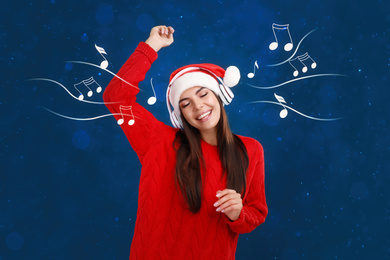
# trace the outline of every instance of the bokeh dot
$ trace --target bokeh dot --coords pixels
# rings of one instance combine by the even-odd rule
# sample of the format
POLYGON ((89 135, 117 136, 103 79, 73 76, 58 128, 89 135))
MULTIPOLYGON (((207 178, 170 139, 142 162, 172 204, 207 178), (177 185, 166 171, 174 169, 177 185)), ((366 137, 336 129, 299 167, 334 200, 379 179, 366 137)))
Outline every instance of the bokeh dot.
POLYGON ((11 249, 12 250, 19 250, 23 247, 24 243, 24 239, 22 235, 20 233, 16 232, 9 233, 6 239, 6 243, 7 247, 11 249))
POLYGON ((81 39, 83 42, 87 42, 89 40, 89 36, 85 33, 83 35, 82 33, 81 39))
POLYGON ((79 149, 83 150, 87 149, 90 143, 90 138, 87 132, 83 131, 84 130, 79 130, 73 134, 72 141, 73 146, 74 146, 79 149))
POLYGON ((73 64, 69 63, 66 63, 64 68, 66 69, 64 70, 71 71, 73 68, 73 64))

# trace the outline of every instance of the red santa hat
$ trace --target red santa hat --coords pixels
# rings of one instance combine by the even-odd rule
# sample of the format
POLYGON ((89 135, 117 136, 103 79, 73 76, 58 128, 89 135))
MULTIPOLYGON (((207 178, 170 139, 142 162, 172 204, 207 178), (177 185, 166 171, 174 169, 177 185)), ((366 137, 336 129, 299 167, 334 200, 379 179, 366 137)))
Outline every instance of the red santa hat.
POLYGON ((230 88, 235 86, 239 83, 240 77, 240 72, 238 68, 234 66, 230 66, 225 70, 219 66, 212 64, 203 64, 195 64, 182 67, 176 70, 171 74, 166 96, 167 100, 167 105, 173 125, 178 128, 182 128, 180 117, 179 99, 183 92, 192 87, 197 86, 205 87, 213 91, 218 96, 219 96, 225 105, 229 105, 234 96, 230 88), (174 109, 172 112, 171 105, 174 109))

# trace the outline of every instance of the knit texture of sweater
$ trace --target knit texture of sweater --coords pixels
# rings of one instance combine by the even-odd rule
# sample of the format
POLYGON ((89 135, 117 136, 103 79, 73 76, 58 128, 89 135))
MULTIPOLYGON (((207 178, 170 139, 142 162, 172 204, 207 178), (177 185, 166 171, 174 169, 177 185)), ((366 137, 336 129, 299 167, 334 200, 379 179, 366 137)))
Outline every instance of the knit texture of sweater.
POLYGON ((116 120, 124 119, 121 127, 142 165, 139 187, 138 204, 136 223, 130 251, 130 259, 209 259, 235 259, 236 248, 239 234, 250 232, 265 221, 268 210, 265 199, 264 180, 264 163, 263 148, 259 142, 251 138, 239 136, 247 150, 249 158, 249 165, 246 175, 247 190, 242 200, 243 206, 238 220, 232 221, 223 213, 217 212, 213 204, 219 199, 215 196, 217 191, 226 189, 226 176, 223 172, 217 148, 201 140, 201 147, 205 161, 206 169, 201 171, 202 179, 202 198, 200 211, 195 214, 191 213, 180 191, 175 185, 175 174, 176 154, 173 144, 176 132, 181 131, 159 121, 148 111, 136 102, 136 95, 139 91, 138 85, 144 78, 151 65, 157 58, 157 54, 147 43, 141 42, 107 87, 103 95, 104 101, 116 120), (134 119, 134 124, 129 124, 130 119, 134 119))

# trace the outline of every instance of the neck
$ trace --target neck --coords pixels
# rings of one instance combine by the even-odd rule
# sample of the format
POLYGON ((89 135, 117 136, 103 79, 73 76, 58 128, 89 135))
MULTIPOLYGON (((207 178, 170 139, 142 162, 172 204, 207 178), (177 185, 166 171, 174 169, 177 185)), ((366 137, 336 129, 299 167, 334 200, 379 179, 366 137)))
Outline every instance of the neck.
POLYGON ((200 132, 202 140, 206 142, 211 145, 216 146, 217 146, 218 142, 217 141, 217 136, 216 129, 215 129, 208 131, 204 131, 200 132))

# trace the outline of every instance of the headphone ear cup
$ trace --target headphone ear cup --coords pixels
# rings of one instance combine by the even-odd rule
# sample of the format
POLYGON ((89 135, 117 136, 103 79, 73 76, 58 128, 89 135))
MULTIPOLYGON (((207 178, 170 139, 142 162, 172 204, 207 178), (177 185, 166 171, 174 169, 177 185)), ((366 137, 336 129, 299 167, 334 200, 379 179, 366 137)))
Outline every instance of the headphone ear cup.
POLYGON ((183 125, 181 118, 177 118, 178 128, 183 129, 184 128, 183 125))
POLYGON ((175 112, 173 110, 170 115, 170 117, 171 121, 175 128, 179 128, 183 129, 183 125, 181 121, 181 118, 178 118, 175 112))
POLYGON ((221 98, 224 104, 225 105, 229 105, 231 102, 234 96, 234 95, 230 88, 223 85, 224 84, 219 84, 220 91, 221 95, 221 98))

